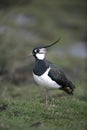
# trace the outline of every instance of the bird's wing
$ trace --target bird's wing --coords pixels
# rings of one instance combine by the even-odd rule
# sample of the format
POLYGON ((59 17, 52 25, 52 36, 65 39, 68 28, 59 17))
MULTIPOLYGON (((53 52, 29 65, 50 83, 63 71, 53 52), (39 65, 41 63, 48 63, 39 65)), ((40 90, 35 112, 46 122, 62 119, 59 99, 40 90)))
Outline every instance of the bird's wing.
POLYGON ((51 78, 53 80, 60 85, 61 85, 61 89, 64 89, 69 88, 69 89, 73 90, 75 86, 73 84, 66 76, 62 70, 60 70, 62 69, 57 66, 49 62, 50 68, 51 68, 48 74, 51 78))

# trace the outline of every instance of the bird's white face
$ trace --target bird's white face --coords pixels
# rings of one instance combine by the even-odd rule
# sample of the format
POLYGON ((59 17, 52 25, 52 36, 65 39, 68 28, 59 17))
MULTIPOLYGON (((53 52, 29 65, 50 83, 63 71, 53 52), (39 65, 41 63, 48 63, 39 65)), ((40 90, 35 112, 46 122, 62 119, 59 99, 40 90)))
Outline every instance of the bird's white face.
POLYGON ((45 57, 47 52, 45 48, 35 48, 32 53, 33 53, 33 56, 38 59, 41 60, 43 60, 45 57))

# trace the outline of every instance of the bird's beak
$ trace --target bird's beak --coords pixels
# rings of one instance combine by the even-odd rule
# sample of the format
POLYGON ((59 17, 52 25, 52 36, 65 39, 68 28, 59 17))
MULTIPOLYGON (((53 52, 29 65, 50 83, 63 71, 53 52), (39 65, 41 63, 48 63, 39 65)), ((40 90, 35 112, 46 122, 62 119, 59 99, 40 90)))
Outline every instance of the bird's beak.
POLYGON ((30 57, 33 56, 33 55, 34 54, 30 53, 26 56, 30 57))

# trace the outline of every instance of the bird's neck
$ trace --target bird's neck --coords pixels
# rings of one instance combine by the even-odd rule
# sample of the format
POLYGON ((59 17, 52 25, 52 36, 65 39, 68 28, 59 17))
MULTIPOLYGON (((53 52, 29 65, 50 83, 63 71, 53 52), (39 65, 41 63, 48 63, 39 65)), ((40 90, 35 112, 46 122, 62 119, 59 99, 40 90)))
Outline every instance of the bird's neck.
POLYGON ((46 59, 42 60, 36 59, 35 64, 33 70, 34 73, 39 76, 43 74, 47 69, 49 67, 46 61, 46 59))

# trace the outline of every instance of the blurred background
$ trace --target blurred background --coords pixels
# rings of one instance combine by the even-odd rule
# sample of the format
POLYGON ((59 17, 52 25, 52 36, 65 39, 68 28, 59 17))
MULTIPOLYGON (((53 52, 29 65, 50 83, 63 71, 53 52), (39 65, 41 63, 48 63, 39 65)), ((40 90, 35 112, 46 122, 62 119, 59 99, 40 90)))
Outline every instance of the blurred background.
POLYGON ((75 94, 79 99, 83 100, 87 100, 86 89, 86 79, 87 75, 86 68, 86 60, 87 56, 86 52, 87 32, 87 19, 86 15, 87 4, 86 0, 49 0, 44 1, 42 0, 0 0, 0 98, 4 97, 7 98, 24 98, 26 99, 30 97, 29 95, 34 95, 30 93, 34 93, 32 87, 34 84, 32 76, 32 70, 34 62, 34 58, 30 57, 28 57, 28 54, 33 51, 31 50, 35 47, 39 45, 46 45, 53 42, 59 38, 60 36, 61 38, 61 42, 48 50, 48 56, 47 54, 48 59, 54 63, 59 65, 67 74, 71 80, 75 83, 76 87, 75 94))

